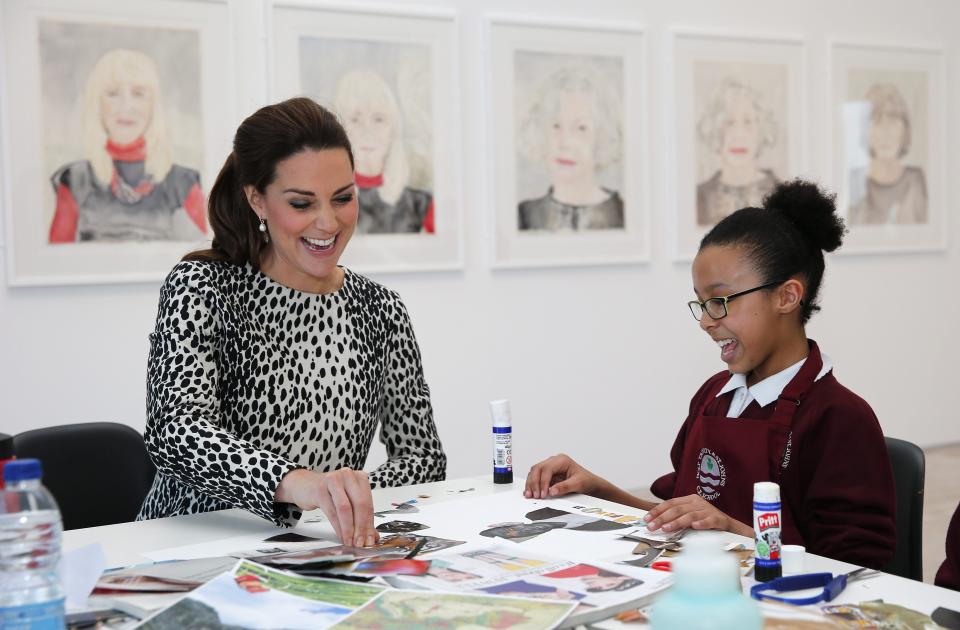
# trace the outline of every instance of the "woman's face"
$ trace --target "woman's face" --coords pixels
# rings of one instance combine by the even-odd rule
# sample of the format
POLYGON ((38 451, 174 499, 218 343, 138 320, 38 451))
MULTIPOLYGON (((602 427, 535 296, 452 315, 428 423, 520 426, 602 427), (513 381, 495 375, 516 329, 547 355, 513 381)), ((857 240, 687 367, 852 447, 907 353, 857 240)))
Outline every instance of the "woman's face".
POLYGON ((282 284, 295 289, 312 292, 328 292, 331 282, 337 279, 337 263, 354 231, 358 215, 358 206, 353 173, 347 151, 343 149, 305 150, 277 163, 275 180, 261 194, 249 185, 245 190, 251 205, 260 217, 266 220, 270 242, 270 247, 263 265, 264 272, 282 284))
POLYGON ((559 105, 555 116, 546 124, 546 135, 548 170, 553 181, 564 181, 576 179, 593 174, 595 163, 596 126, 591 107, 586 95, 580 92, 564 91, 559 95, 559 105))
POLYGON ((745 94, 738 94, 730 100, 722 122, 721 162, 733 165, 745 165, 753 163, 757 156, 760 142, 759 115, 755 106, 745 94))
POLYGON ((614 590, 629 579, 628 577, 619 575, 615 576, 608 576, 595 575, 591 576, 583 576, 582 579, 585 585, 590 589, 594 589, 600 591, 607 591, 614 590))
POLYGON ((394 132, 394 120, 387 108, 379 105, 360 103, 347 112, 343 122, 353 149, 357 172, 366 176, 377 176, 383 173, 386 156, 390 148, 394 132))
POLYGON ((150 87, 140 82, 124 79, 107 86, 100 95, 100 108, 101 122, 110 140, 119 145, 130 144, 144 134, 152 119, 154 106, 154 92, 150 87))
POLYGON ((871 118, 871 123, 868 140, 872 156, 879 159, 899 159, 905 131, 905 123, 901 116, 887 112, 879 112, 871 118))

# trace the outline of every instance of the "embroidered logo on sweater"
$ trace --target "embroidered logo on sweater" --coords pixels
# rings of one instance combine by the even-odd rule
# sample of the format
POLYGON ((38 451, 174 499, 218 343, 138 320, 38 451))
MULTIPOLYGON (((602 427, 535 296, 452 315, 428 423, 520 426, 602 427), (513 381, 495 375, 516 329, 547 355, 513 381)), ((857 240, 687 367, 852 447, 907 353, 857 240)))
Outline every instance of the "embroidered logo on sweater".
POLYGON ((702 448, 699 455, 698 464, 698 480, 697 491, 699 495, 709 501, 713 501, 718 497, 720 493, 719 489, 725 485, 726 477, 725 467, 717 454, 708 448, 702 448))

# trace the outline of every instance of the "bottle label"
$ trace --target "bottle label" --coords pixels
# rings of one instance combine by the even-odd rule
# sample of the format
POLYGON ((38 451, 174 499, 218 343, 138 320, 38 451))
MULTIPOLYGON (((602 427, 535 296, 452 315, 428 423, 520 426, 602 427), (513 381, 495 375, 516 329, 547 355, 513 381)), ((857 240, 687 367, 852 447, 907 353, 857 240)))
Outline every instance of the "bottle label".
POLYGON ((493 427, 494 449, 493 464, 495 473, 512 473, 512 427, 493 427))
POLYGON ((64 599, 26 605, 0 608, 0 628, 7 630, 63 630, 65 624, 64 609, 64 599))
POLYGON ((753 502, 753 514, 755 537, 755 564, 759 567, 771 567, 780 565, 781 537, 781 502, 767 503, 753 502))

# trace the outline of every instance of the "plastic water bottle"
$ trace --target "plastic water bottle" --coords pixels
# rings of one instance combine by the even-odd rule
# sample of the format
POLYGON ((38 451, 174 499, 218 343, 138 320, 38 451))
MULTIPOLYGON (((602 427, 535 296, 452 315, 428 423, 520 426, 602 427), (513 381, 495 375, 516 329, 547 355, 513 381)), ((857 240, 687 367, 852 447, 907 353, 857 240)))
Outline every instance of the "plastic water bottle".
POLYGON ((4 630, 61 630, 65 627, 64 610, 64 596, 57 571, 61 545, 62 520, 55 500, 41 483, 42 469, 40 461, 35 459, 9 461, 4 468, 5 489, 0 492, 0 627, 4 630))
POLYGON ((723 550, 724 541, 722 535, 704 532, 685 538, 683 552, 672 560, 674 583, 671 589, 653 604, 650 619, 653 630, 760 630, 762 623, 761 613, 756 603, 740 591, 740 576, 738 562, 734 556, 723 550))

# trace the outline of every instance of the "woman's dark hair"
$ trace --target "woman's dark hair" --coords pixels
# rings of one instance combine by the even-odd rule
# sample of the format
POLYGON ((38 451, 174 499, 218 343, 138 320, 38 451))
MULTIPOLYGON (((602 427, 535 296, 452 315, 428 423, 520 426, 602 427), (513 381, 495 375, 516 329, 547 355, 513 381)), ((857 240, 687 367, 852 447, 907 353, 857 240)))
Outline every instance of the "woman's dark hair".
POLYGON ((277 163, 303 150, 343 149, 347 151, 352 169, 354 164, 351 146, 345 130, 332 113, 309 98, 299 97, 261 108, 242 122, 235 135, 233 147, 211 190, 208 202, 209 216, 214 235, 211 248, 192 252, 182 260, 227 261, 240 265, 248 263, 259 270, 262 256, 267 244, 259 230, 259 220, 247 200, 243 186, 253 185, 261 194, 275 180, 277 163))
POLYGON ((817 302, 825 266, 823 252, 832 252, 840 246, 846 230, 843 219, 836 214, 835 197, 821 190, 816 184, 798 179, 780 184, 763 200, 763 208, 749 207, 741 209, 721 220, 700 242, 700 251, 709 246, 733 246, 742 248, 760 275, 762 283, 779 282, 798 276, 804 283, 806 290, 800 313, 801 324, 805 324, 820 307, 817 302))

